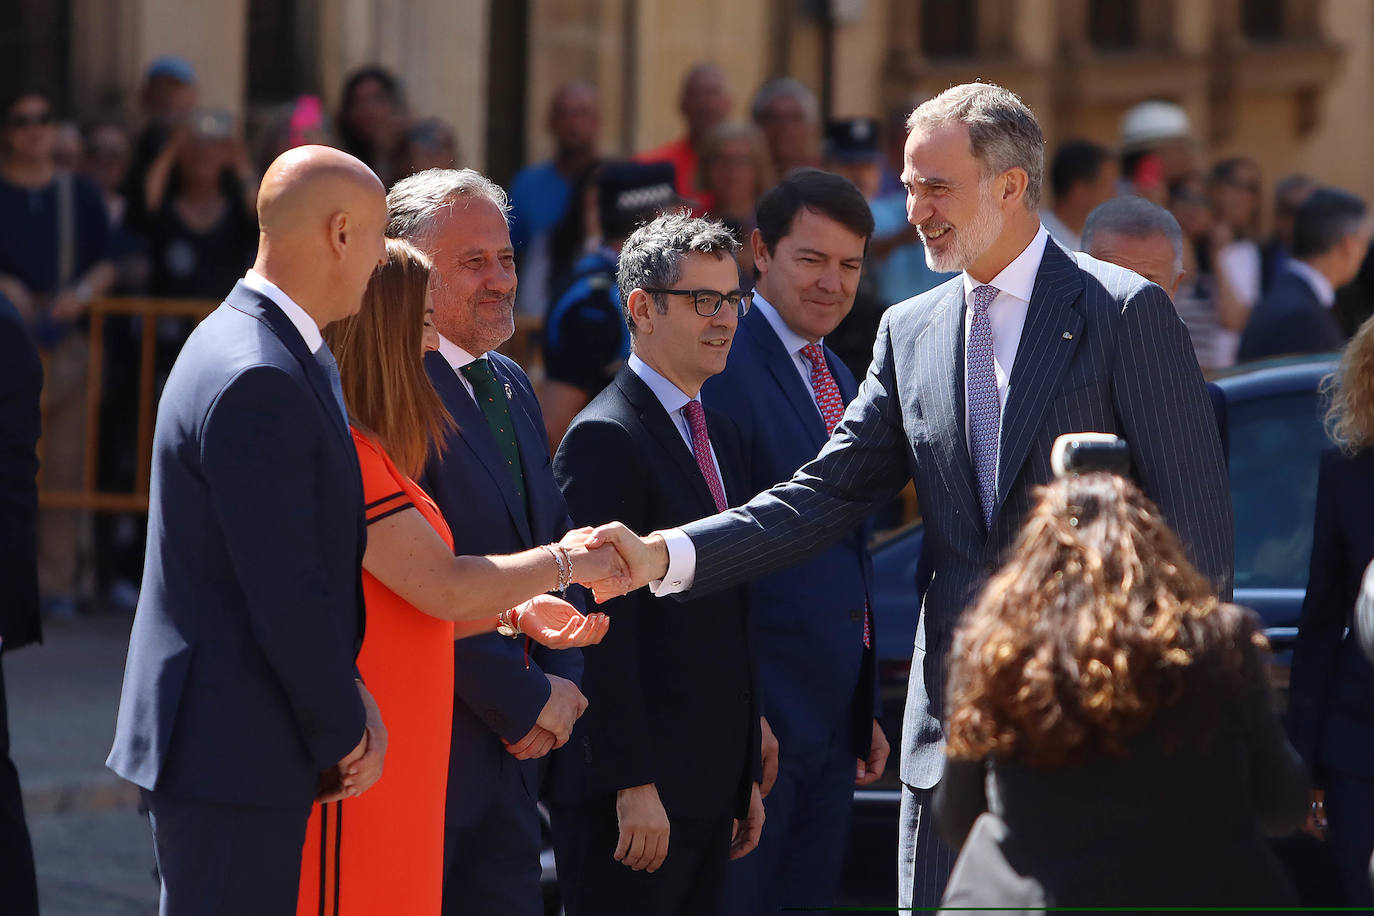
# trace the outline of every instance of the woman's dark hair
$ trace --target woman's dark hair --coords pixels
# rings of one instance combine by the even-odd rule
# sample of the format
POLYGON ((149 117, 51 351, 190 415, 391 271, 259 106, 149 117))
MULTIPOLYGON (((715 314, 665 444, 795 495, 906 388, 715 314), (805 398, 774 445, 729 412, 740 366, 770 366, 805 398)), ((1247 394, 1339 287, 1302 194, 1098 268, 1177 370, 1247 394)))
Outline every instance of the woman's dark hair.
POLYGON ((1012 559, 991 579, 959 625, 950 657, 948 751, 952 758, 976 760, 991 757, 1047 767, 1073 764, 1092 754, 1125 755, 1130 740, 1165 709, 1179 706, 1190 728, 1165 740, 1207 742, 1223 702, 1255 687, 1257 650, 1268 647, 1247 611, 1219 602, 1209 582, 1187 561, 1181 544, 1154 506, 1133 483, 1115 474, 1097 473, 1057 480, 1037 491, 1037 504, 1021 532, 1012 559))
POLYGON ((779 242, 789 234, 797 213, 804 208, 833 220, 867 241, 873 233, 875 225, 870 206, 862 193, 851 181, 837 174, 813 168, 795 169, 760 197, 757 207, 757 228, 768 251, 773 252, 779 242))
POLYGON ((345 150, 367 162, 373 161, 373 157, 380 151, 372 150, 368 139, 360 134, 347 117, 358 89, 364 82, 376 81, 395 105, 400 106, 404 104, 404 91, 399 78, 379 65, 368 65, 352 71, 345 81, 341 95, 338 116, 336 120, 339 136, 345 150))

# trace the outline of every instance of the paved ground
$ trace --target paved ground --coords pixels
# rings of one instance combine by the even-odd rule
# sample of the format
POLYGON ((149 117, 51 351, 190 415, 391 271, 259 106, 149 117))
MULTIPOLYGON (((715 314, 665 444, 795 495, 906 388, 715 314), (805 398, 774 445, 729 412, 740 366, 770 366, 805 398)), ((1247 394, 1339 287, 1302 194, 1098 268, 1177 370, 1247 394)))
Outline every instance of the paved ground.
POLYGON ((151 916, 157 910, 157 886, 152 877, 153 860, 147 823, 137 810, 137 792, 105 769, 103 763, 112 737, 131 617, 92 616, 45 624, 45 643, 8 654, 4 660, 13 756, 20 773, 38 870, 43 916, 151 916))

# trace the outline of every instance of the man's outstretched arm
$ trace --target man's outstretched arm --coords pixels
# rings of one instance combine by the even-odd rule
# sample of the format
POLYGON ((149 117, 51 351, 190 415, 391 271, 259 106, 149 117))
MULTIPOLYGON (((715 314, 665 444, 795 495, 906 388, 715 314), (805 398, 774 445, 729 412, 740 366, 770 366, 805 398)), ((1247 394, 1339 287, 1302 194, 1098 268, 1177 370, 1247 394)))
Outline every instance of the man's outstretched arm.
MULTIPOLYGON (((911 476, 885 315, 875 347, 875 358, 869 373, 841 423, 816 458, 801 468, 791 479, 755 496, 746 505, 641 539, 621 526, 601 526, 587 544, 613 543, 631 569, 632 588, 651 585, 657 596, 693 589, 695 598, 792 565, 825 549, 850 532, 882 500, 896 494, 911 476)), ((596 592, 598 602, 615 596, 596 592)))

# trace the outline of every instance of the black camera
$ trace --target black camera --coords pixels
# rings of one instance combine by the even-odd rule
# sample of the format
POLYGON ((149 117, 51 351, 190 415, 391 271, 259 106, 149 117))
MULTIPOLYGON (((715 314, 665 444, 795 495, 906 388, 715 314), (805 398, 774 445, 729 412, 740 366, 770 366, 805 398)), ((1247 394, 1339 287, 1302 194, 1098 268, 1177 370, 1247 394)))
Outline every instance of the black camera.
POLYGON ((1084 432, 1060 435, 1056 440, 1051 453, 1051 466, 1056 477, 1096 472, 1107 472, 1126 476, 1130 471, 1130 453, 1126 441, 1112 434, 1084 432))

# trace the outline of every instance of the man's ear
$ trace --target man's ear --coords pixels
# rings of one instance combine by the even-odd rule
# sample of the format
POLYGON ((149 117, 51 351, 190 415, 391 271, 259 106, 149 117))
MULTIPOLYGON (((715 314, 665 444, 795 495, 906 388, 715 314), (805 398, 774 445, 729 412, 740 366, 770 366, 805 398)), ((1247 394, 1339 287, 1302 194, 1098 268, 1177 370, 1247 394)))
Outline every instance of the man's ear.
POLYGON ((653 330, 653 319, 656 314, 652 297, 646 292, 638 287, 631 291, 627 304, 627 309, 635 327, 636 335, 642 335, 651 334, 653 330))
POLYGON ((1183 271, 1178 271, 1174 277, 1171 288, 1166 290, 1166 292, 1172 301, 1176 298, 1179 287, 1185 274, 1183 271))
POLYGON ((749 242, 753 255, 754 264, 761 274, 767 272, 767 266, 772 256, 764 242, 760 231, 756 228, 751 233, 749 242))
POLYGON ((1001 197, 1004 204, 1018 203, 1023 197, 1028 187, 1028 176, 1024 169, 1017 167, 1008 170, 1001 176, 1004 183, 1001 197))
POLYGON ((330 215, 328 222, 328 243, 331 251, 338 257, 342 257, 346 249, 352 226, 346 211, 336 211, 330 215))

